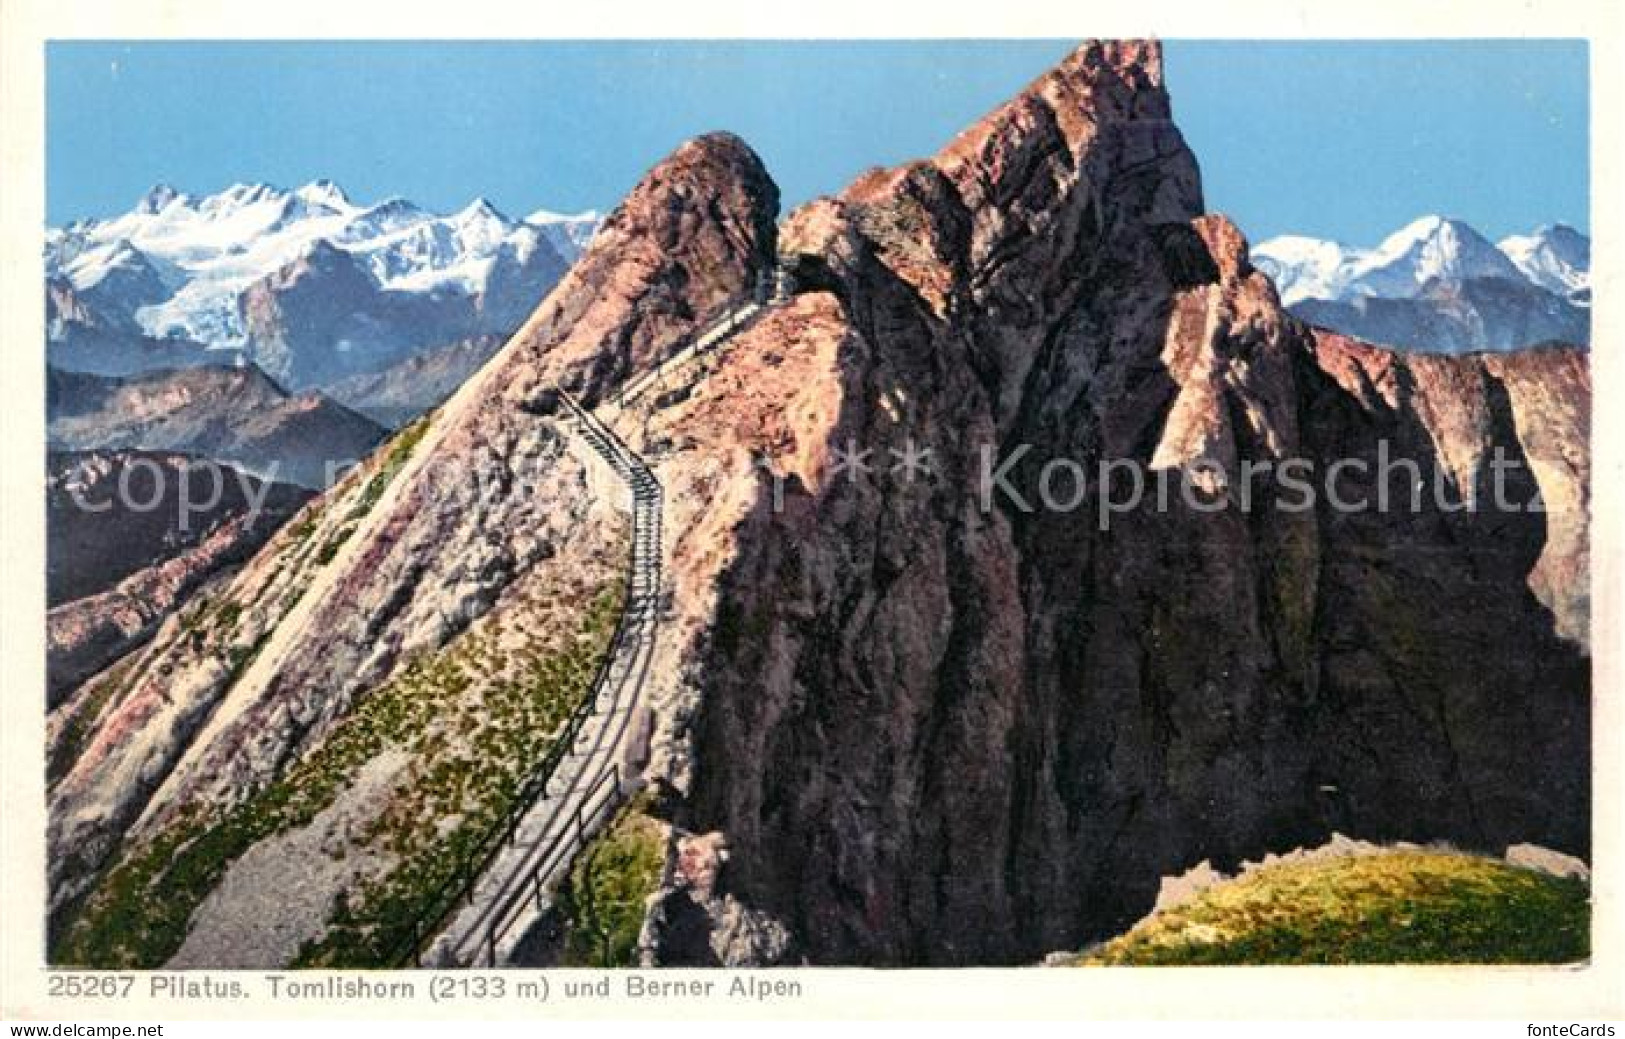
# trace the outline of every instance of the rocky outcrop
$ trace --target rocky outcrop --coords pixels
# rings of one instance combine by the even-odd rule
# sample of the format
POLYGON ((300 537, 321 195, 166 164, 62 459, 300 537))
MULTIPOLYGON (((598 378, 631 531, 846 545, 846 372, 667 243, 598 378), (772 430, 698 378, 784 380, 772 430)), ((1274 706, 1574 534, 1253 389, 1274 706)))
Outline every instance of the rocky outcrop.
POLYGON ((669 487, 749 455, 770 459, 779 479, 706 490, 673 519, 678 646, 670 666, 685 679, 666 706, 667 780, 687 804, 690 829, 726 835, 728 891, 744 905, 784 922, 812 962, 910 964, 1022 962, 1118 929, 1150 908, 1160 877, 1207 858, 1225 865, 1344 831, 1369 839, 1446 840, 1495 851, 1524 839, 1583 854, 1588 837, 1588 685, 1583 602, 1552 578, 1584 568, 1584 357, 1562 349, 1505 359, 1405 357, 1309 329, 1287 315, 1232 224, 1203 214, 1195 164, 1171 121, 1155 44, 1090 44, 929 161, 875 174, 790 216, 780 238, 807 293, 736 339, 707 378, 634 422, 669 487), (1321 492, 1307 509, 1284 483, 1241 476, 1243 466, 1301 462, 1352 498, 1377 489, 1344 459, 1375 466, 1383 452, 1416 462, 1429 493, 1415 508, 1345 512, 1321 492), (1536 489, 1569 507, 1554 516, 1490 508, 1464 514, 1441 507, 1468 489, 1488 493, 1497 449, 1516 463, 1507 491, 1520 504, 1536 489), (1128 504, 1132 469, 1150 484, 1196 466, 1193 495, 1128 504), (1022 506, 1073 486, 1046 463, 1070 459, 1092 481, 1069 509, 1022 506), (1016 461, 986 504, 987 458, 1016 461), (895 463, 910 450, 929 450, 931 479, 895 463), (873 471, 852 480, 851 449, 868 450, 873 471))
POLYGON ((719 833, 679 837, 675 844, 671 877, 651 908, 644 932, 650 967, 672 964, 734 967, 791 965, 795 962, 794 939, 782 923, 770 915, 749 908, 727 890, 722 878, 729 855, 726 839, 719 833))

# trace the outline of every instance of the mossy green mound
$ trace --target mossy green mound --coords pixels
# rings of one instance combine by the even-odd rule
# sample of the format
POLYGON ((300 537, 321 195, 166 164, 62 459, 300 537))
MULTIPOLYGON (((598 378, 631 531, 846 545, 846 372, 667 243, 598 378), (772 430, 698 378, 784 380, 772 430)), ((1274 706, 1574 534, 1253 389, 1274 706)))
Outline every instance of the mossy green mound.
POLYGON ((1085 952, 1078 965, 1171 965, 1496 963, 1505 964, 1566 963, 1586 959, 1589 951, 1589 891, 1584 881, 1554 877, 1486 858, 1456 853, 1408 850, 1280 864, 1213 886, 1188 903, 1159 913, 1117 938, 1085 952))
POLYGON ((665 828, 645 813, 643 802, 637 800, 619 813, 610 826, 579 856, 559 894, 556 904, 563 924, 562 964, 568 966, 619 967, 636 965, 637 943, 645 913, 645 901, 657 888, 665 857, 665 828))

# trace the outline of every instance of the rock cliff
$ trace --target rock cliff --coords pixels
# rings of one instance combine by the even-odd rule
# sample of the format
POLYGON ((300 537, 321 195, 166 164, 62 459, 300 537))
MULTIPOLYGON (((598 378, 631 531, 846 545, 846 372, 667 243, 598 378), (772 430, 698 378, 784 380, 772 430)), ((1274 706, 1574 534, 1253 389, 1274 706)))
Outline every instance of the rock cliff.
MULTIPOLYGON (((812 961, 899 964, 1022 962, 1112 931, 1146 911, 1163 876, 1207 859, 1226 864, 1345 831, 1373 839, 1443 839, 1496 851, 1525 839, 1583 853, 1588 841, 1588 665, 1584 653, 1589 383, 1583 354, 1559 348, 1491 358, 1407 357, 1309 329, 1288 316, 1229 221, 1204 214, 1195 163, 1172 122, 1156 44, 1090 44, 926 162, 875 172, 790 216, 780 238, 807 291, 741 336, 686 398, 652 410, 643 444, 672 485, 713 456, 765 455, 780 466, 785 506, 772 510, 765 487, 738 504, 701 494, 676 516, 675 602, 694 619, 674 733, 692 748, 670 777, 686 797, 688 829, 724 834, 731 852, 721 889, 791 931, 812 961), (1342 459, 1376 466, 1382 454, 1416 463, 1428 492, 1416 505, 1346 512, 1320 492, 1308 509, 1283 484, 1238 478, 1243 465, 1300 461, 1335 478, 1343 500, 1375 500, 1377 480, 1342 459), (1198 508, 1178 496, 1097 517, 1129 497, 1129 462, 1147 479, 1207 460, 1221 465, 1198 508), (1049 459, 1111 468, 1068 512, 1038 506, 1049 459), (1520 507, 1539 489, 1548 514, 1486 508, 1497 450, 1510 461, 1507 495, 1520 507), (984 453, 1018 460, 986 509, 984 453), (931 451, 930 480, 893 465, 912 446, 931 451), (873 472, 853 480, 848 445, 872 451, 873 472), (1450 511, 1465 491, 1480 493, 1477 511, 1450 511)), ((1396 500, 1418 482, 1403 471, 1390 481, 1396 500)))

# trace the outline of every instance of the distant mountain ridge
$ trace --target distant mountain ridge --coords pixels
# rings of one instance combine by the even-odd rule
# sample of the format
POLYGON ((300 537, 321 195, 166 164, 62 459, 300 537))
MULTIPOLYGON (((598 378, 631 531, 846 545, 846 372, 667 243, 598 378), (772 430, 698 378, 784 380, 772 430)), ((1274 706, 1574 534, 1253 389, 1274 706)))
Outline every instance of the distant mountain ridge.
POLYGON ((501 336, 487 335, 474 337, 418 353, 387 368, 358 374, 329 385, 326 391, 333 399, 387 427, 398 427, 441 403, 500 349, 504 341, 501 336))
POLYGON ((596 230, 600 217, 593 211, 565 216, 542 210, 525 220, 510 219, 483 198, 450 215, 434 214, 399 196, 370 206, 357 204, 332 181, 319 180, 290 191, 265 184, 241 184, 201 198, 156 185, 125 215, 49 229, 45 244, 49 352, 58 368, 126 375, 156 366, 230 361, 242 355, 294 389, 397 363, 414 351, 482 334, 508 334, 558 280, 596 230), (296 285, 298 298, 284 304, 276 295, 296 285))
POLYGON ((290 394, 257 367, 202 366, 119 377, 47 369, 47 440, 52 451, 84 451, 134 449, 183 453, 226 462, 265 478, 320 489, 349 465, 365 457, 386 436, 384 427, 315 391, 290 394))
POLYGON ((1518 349, 1553 341, 1589 345, 1590 241, 1584 234, 1559 223, 1494 244, 1462 220, 1427 215, 1398 230, 1373 249, 1349 247, 1337 242, 1297 235, 1278 236, 1254 247, 1251 260, 1275 281, 1283 301, 1304 321, 1395 347, 1445 352, 1518 349))

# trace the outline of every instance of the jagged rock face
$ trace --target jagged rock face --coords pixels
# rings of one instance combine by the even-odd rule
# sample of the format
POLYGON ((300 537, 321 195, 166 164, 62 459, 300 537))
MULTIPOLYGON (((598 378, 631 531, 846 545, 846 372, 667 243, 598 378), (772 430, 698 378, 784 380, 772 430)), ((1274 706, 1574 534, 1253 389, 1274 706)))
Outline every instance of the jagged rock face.
MULTIPOLYGON (((668 662, 693 695, 672 694, 665 738, 692 751, 654 759, 687 800, 691 830, 723 834, 732 851, 720 886, 741 904, 785 923, 812 962, 906 964, 1022 962, 1112 931, 1150 908, 1161 875, 1319 840, 1334 828, 1369 839, 1444 839, 1495 850, 1522 839, 1579 852, 1587 846, 1588 676, 1580 646, 1584 603, 1566 592, 1584 565, 1584 359, 1564 350, 1500 359, 1406 358, 1310 331, 1286 315, 1234 226, 1202 213, 1196 166, 1171 122, 1155 44, 1089 45, 928 162, 873 174, 790 217, 780 239, 809 292, 734 340, 706 378, 629 424, 671 488, 707 467, 761 454, 778 466, 785 507, 774 511, 765 481, 727 493, 670 494, 676 645, 668 662), (1230 475, 1203 485, 1234 500, 1241 462, 1373 460, 1381 442, 1460 485, 1485 487, 1495 447, 1528 457, 1543 494, 1580 507, 1556 518, 1492 513, 1341 514, 1325 500, 1297 512, 1264 504, 1291 492, 1262 483, 1250 512, 1152 499, 1100 526, 1098 485, 1070 512, 981 504, 984 445, 1000 460, 1031 444, 1008 481, 1026 501, 1038 501, 1042 460, 1135 461, 1153 473, 1213 459, 1230 475), (935 478, 911 480, 887 467, 911 444, 930 449, 935 478), (850 481, 833 451, 869 448, 878 471, 850 481)), ((1104 492, 1122 501, 1124 472, 1104 492)))

